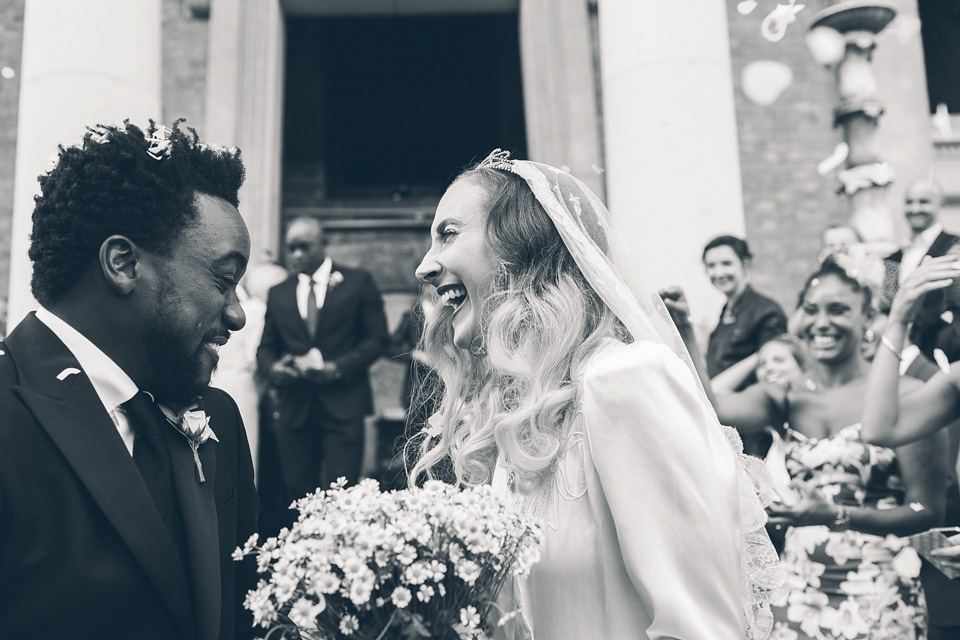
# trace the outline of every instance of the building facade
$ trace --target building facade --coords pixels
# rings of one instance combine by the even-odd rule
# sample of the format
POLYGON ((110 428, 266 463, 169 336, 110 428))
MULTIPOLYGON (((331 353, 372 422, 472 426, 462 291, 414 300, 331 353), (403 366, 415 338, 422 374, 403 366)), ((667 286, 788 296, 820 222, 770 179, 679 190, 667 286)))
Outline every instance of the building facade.
MULTIPOLYGON (((850 202, 837 194, 837 172, 816 170, 843 138, 833 122, 837 98, 834 73, 813 60, 805 39, 816 13, 835 2, 812 0, 781 23, 783 37, 775 41, 762 36, 781 0, 647 0, 167 0, 63 2, 56 0, 0 0, 0 275, 0 299, 11 299, 12 321, 29 307, 25 251, 34 179, 57 144, 78 142, 86 124, 128 116, 140 124, 151 116, 167 123, 182 117, 208 141, 241 147, 249 171, 240 206, 251 231, 254 261, 278 258, 284 221, 302 214, 326 220, 335 259, 371 270, 385 294, 392 323, 417 295, 414 269, 428 246, 428 226, 438 199, 456 171, 497 147, 570 170, 602 196, 648 264, 653 285, 683 284, 703 324, 714 322, 721 302, 702 274, 699 251, 709 238, 724 232, 747 236, 755 255, 753 280, 788 308, 813 264, 823 227, 850 219, 850 202), (106 89, 83 89, 111 74, 123 78, 106 89), (74 14, 62 8, 82 4, 74 14)), ((877 135, 877 150, 897 175, 885 196, 899 235, 905 231, 900 213, 903 186, 934 171, 948 191, 947 227, 960 228, 960 147, 952 135, 950 112, 960 108, 950 89, 960 12, 933 0, 895 0, 898 17, 878 38, 872 64, 884 109, 877 135), (946 105, 936 128, 930 116, 941 102, 946 105)))

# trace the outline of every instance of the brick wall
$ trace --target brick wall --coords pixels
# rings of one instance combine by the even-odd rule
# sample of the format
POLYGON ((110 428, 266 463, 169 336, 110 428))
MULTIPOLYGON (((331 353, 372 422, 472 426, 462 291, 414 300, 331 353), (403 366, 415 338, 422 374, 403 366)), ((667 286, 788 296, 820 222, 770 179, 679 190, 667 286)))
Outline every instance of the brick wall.
MULTIPOLYGON (((5 302, 8 293, 10 256, 10 244, 13 210, 13 201, 20 74, 24 5, 24 0, 0 0, 0 68, 8 67, 14 71, 14 76, 8 79, 0 76, 0 302, 5 302)), ((3 318, 0 312, 0 335, 3 331, 3 318)))
POLYGON ((787 309, 793 309, 799 289, 812 268, 819 245, 819 232, 828 224, 842 222, 850 216, 848 202, 835 193, 836 175, 820 176, 816 170, 817 164, 829 155, 842 138, 840 130, 834 130, 832 110, 836 101, 832 71, 825 69, 814 61, 804 42, 812 16, 826 4, 819 0, 810 0, 780 42, 769 42, 760 35, 760 24, 775 3, 762 1, 752 14, 743 17, 737 10, 738 0, 727 0, 746 225, 748 240, 754 255, 753 281, 759 289, 778 300, 787 309), (750 101, 742 92, 742 69, 754 60, 774 60, 792 68, 793 82, 771 106, 761 106, 750 101))

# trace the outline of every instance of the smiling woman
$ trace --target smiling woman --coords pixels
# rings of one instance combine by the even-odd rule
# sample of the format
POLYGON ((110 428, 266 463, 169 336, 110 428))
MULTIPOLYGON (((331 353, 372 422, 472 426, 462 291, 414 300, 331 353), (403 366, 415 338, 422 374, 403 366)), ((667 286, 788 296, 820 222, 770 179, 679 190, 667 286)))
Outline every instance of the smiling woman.
MULTIPOLYGON (((792 489, 772 511, 774 525, 787 529, 783 556, 794 589, 782 607, 775 608, 777 637, 806 638, 839 637, 857 639, 875 638, 881 630, 893 637, 923 637, 926 621, 916 553, 899 538, 939 525, 944 515, 946 459, 944 440, 936 436, 893 450, 866 444, 859 437, 868 368, 860 347, 873 312, 870 291, 830 258, 808 279, 802 295, 802 338, 815 360, 820 382, 816 387, 757 384, 739 393, 716 397, 715 405, 720 420, 747 435, 771 425, 781 426, 785 463, 792 489)), ((904 393, 916 387, 907 379, 899 386, 904 393)))
POLYGON ((510 613, 522 602, 521 614, 499 628, 497 638, 541 637, 562 640, 598 637, 610 640, 675 637, 718 638, 765 638, 766 604, 777 585, 776 557, 762 528, 763 510, 740 464, 742 456, 719 425, 693 373, 692 364, 658 296, 643 285, 628 248, 611 227, 609 213, 596 196, 574 177, 558 169, 496 153, 455 180, 440 202, 432 229, 432 245, 416 273, 441 303, 426 316, 423 349, 443 384, 430 427, 411 441, 419 457, 410 473, 413 482, 442 473, 467 486, 491 482, 497 494, 544 525, 546 537, 542 558, 527 579, 505 587, 498 610, 510 613), (691 552, 704 561, 690 562, 691 552))
MULTIPOLYGON (((706 245, 702 257, 706 274, 715 288, 727 298, 717 325, 710 336, 706 357, 708 375, 713 378, 738 362, 756 353, 764 343, 774 337, 786 332, 786 316, 777 302, 761 294, 750 286, 749 269, 752 259, 748 245, 743 239, 732 236, 718 236, 706 245)), ((748 382, 755 381, 751 375, 748 382)))

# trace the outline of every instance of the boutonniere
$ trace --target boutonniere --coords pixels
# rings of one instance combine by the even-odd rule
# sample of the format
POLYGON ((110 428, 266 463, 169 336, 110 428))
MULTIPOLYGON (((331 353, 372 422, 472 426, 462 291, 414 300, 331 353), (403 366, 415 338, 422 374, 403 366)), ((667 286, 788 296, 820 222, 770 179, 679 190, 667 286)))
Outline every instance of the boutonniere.
POLYGON ((209 424, 210 418, 197 402, 178 414, 174 414, 165 407, 161 407, 168 421, 187 439, 193 453, 199 483, 206 482, 198 452, 200 446, 211 439, 216 442, 220 442, 209 424))
POLYGON ((331 273, 328 284, 328 289, 333 289, 343 282, 344 277, 342 273, 338 271, 335 271, 331 273))

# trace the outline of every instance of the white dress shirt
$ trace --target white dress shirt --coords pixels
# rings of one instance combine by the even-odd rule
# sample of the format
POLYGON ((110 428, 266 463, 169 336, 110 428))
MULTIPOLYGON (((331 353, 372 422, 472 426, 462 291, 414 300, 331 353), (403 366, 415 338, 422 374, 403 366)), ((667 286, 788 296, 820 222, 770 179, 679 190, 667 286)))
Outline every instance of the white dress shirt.
POLYGON ((332 269, 332 260, 328 255, 318 269, 310 276, 303 274, 298 274, 298 282, 296 292, 298 310, 302 319, 307 320, 307 307, 310 283, 312 278, 317 309, 322 309, 325 299, 327 289, 332 269))
POLYGON ((902 284, 908 275, 920 264, 934 242, 943 230, 942 225, 938 223, 933 225, 919 234, 903 252, 900 265, 899 276, 899 282, 902 284))
POLYGON ((132 456, 135 435, 129 424, 127 417, 121 405, 135 396, 139 389, 129 376, 108 356, 72 326, 43 307, 36 311, 36 318, 44 323, 64 344, 76 358, 81 368, 89 379, 105 409, 113 421, 128 451, 132 456))

